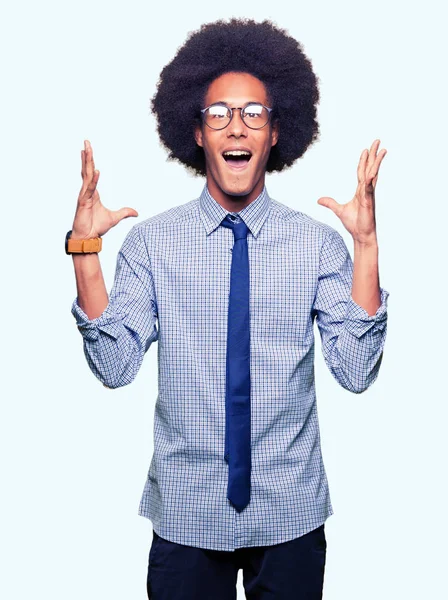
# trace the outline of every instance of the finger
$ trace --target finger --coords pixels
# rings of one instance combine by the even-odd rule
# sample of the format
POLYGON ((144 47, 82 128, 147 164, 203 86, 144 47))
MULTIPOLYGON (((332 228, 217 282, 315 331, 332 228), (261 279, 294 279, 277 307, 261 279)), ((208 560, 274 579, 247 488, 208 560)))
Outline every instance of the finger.
POLYGON ((322 197, 317 200, 319 205, 324 206, 331 209, 338 216, 340 209, 343 207, 337 203, 333 198, 329 197, 322 197))
POLYGON ((366 171, 366 164, 368 155, 368 151, 366 148, 361 154, 359 162, 357 171, 358 183, 363 183, 365 179, 366 171))
POLYGON ((84 143, 85 164, 85 175, 87 180, 89 180, 91 176, 90 169, 90 161, 89 150, 90 152, 89 144, 88 140, 85 140, 84 143))
POLYGON ((138 212, 134 209, 129 207, 125 207, 113 212, 113 217, 115 225, 116 224, 122 220, 122 219, 130 217, 136 217, 138 216, 138 212))
POLYGON ((376 153, 377 150, 380 144, 380 140, 379 139, 375 139, 372 144, 370 148, 370 153, 376 153))
POLYGON ((83 180, 86 179, 87 175, 86 165, 87 163, 87 152, 86 152, 88 145, 88 140, 84 140, 84 150, 81 151, 82 163, 82 169, 81 173, 83 180))
POLYGON ((378 148, 380 144, 380 139, 375 139, 370 148, 368 160, 367 165, 367 169, 369 172, 375 162, 378 148))
POLYGON ((87 151, 83 150, 81 152, 81 163, 82 161, 81 175, 83 179, 83 180, 87 178, 87 170, 86 165, 87 161, 86 152, 87 151))
POLYGON ((82 195, 87 185, 86 164, 86 157, 85 150, 81 150, 81 159, 82 165, 81 169, 82 185, 80 195, 82 195))
POLYGON ((379 153, 374 164, 374 169, 375 173, 378 173, 379 169, 380 166, 383 159, 387 152, 387 150, 386 149, 382 149, 379 153))
POLYGON ((85 185, 87 181, 87 142, 88 141, 84 140, 84 150, 81 151, 82 161, 82 168, 81 173, 83 180, 83 185, 85 185))
POLYGON ((88 195, 93 195, 97 185, 100 173, 99 170, 95 170, 92 175, 92 177, 88 184, 86 188, 86 193, 87 191, 88 195))
POLYGON ((88 180, 89 181, 90 181, 93 175, 95 168, 93 158, 93 151, 89 141, 85 139, 85 145, 86 167, 86 176, 88 180))
POLYGON ((97 169, 95 171, 90 181, 85 180, 82 188, 79 195, 78 200, 79 204, 90 204, 95 193, 100 173, 97 169))
POLYGON ((387 150, 386 149, 382 149, 379 153, 376 159, 374 164, 372 166, 369 171, 369 179, 374 180, 375 185, 376 181, 379 171, 380 166, 383 159, 387 152, 387 150))

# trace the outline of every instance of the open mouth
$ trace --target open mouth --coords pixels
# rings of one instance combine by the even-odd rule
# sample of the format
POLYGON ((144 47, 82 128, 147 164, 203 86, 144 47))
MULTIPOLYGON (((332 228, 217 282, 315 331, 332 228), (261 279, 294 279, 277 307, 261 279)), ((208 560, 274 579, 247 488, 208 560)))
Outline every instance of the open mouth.
POLYGON ((233 150, 229 151, 226 151, 222 153, 223 158, 229 166, 233 168, 240 169, 245 168, 251 159, 252 155, 249 151, 243 150, 233 150))

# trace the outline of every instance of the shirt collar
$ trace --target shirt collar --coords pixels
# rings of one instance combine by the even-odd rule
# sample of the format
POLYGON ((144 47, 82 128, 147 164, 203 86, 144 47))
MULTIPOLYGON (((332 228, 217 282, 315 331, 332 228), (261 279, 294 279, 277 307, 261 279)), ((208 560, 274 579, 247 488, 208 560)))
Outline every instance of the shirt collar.
MULTIPOLYGON (((271 200, 265 186, 258 197, 243 209, 237 213, 241 217, 253 236, 257 237, 268 214, 271 206, 271 200)), ((211 195, 206 183, 199 199, 200 215, 202 221, 207 235, 208 235, 218 227, 229 212, 220 205, 211 195)))

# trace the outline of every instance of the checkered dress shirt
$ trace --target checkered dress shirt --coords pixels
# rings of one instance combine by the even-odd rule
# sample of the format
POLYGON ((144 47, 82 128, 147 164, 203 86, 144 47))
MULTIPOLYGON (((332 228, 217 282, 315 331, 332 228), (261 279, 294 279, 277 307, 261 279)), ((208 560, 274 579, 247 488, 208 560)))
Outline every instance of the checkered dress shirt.
POLYGON ((228 212, 212 198, 206 186, 199 198, 142 221, 130 230, 119 253, 115 278, 108 305, 101 316, 90 321, 75 300, 71 309, 84 340, 84 349, 90 369, 105 386, 113 388, 132 383, 151 344, 157 340, 159 376, 154 418, 154 450, 138 513, 151 520, 155 531, 163 538, 180 544, 209 549, 232 551, 241 547, 273 545, 299 537, 321 525, 333 512, 321 451, 314 376, 314 318, 319 328, 325 362, 337 382, 350 392, 361 393, 377 379, 387 331, 387 291, 381 288, 381 305, 372 317, 351 298, 353 263, 342 237, 335 229, 270 198, 265 187, 259 197, 238 213, 247 225, 250 274, 251 450, 252 454, 251 503, 239 514, 227 499, 228 465, 224 458, 227 324, 233 232, 219 225, 228 212))

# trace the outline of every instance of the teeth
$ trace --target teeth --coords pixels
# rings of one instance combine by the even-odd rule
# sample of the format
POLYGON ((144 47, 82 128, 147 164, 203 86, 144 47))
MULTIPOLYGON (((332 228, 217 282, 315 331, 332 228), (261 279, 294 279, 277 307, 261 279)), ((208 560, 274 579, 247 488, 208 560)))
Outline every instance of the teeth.
POLYGON ((242 150, 235 150, 233 151, 227 151, 222 154, 225 156, 251 156, 250 152, 242 150))

